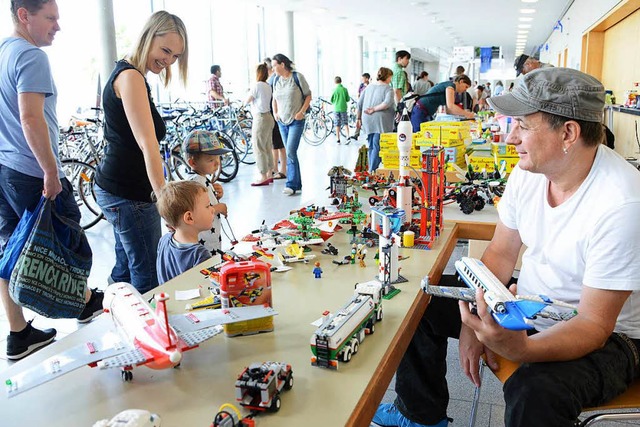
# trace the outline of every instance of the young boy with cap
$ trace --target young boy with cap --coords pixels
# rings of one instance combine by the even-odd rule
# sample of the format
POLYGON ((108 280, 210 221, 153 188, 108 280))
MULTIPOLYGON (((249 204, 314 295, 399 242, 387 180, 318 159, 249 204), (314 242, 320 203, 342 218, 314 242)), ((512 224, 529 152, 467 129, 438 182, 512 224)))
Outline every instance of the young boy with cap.
POLYGON ((158 253, 156 264, 158 279, 158 283, 162 284, 181 274, 194 266, 211 258, 211 254, 199 241, 199 233, 210 228, 215 214, 213 207, 210 203, 206 188, 200 183, 193 181, 176 181, 167 183, 157 194, 157 208, 159 213, 172 230, 161 237, 158 246, 158 253))
POLYGON ((214 182, 213 178, 220 166, 220 156, 233 150, 225 148, 214 132, 200 130, 195 130, 188 134, 182 146, 183 155, 191 170, 188 179, 198 182, 206 187, 210 202, 215 213, 210 228, 200 232, 199 241, 213 256, 221 247, 221 214, 227 216, 227 206, 219 201, 223 195, 223 187, 218 183, 214 182))

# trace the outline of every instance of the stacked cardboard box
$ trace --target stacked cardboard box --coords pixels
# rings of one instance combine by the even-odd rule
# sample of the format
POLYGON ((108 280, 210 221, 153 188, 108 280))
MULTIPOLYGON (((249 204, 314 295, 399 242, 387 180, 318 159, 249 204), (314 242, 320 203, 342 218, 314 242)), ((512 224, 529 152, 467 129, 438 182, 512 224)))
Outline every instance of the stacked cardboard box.
MULTIPOLYGON (((397 145, 397 133, 382 133, 380 139, 380 156, 385 169, 398 169, 400 165, 399 160, 399 153, 397 145)), ((410 166, 417 169, 420 168, 421 154, 415 143, 416 139, 415 134, 414 134, 412 146, 410 152, 410 166)))
POLYGON ((462 168, 466 167, 465 160, 466 144, 471 144, 471 138, 470 127, 473 122, 448 121, 433 121, 420 124, 422 125, 419 133, 414 134, 415 140, 417 146, 441 146, 445 148, 445 155, 447 163, 446 170, 450 171, 454 169, 449 163, 455 163, 462 168))

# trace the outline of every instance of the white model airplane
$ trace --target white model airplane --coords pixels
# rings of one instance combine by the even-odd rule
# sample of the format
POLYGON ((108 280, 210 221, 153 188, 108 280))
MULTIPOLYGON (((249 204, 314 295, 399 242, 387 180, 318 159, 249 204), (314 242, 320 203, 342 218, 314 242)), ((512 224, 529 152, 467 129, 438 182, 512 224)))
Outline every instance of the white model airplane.
MULTIPOLYGON (((183 352, 197 347, 202 342, 222 332, 222 324, 276 315, 276 311, 269 307, 251 306, 228 309, 206 310, 178 315, 167 316, 166 301, 170 298, 164 293, 155 296, 156 312, 133 286, 127 283, 116 283, 107 287, 103 304, 105 313, 110 314, 113 324, 111 328, 105 328, 104 322, 111 322, 109 316, 101 315, 85 328, 109 329, 93 340, 65 350, 50 358, 5 380, 9 398, 88 364, 92 367, 109 368, 122 368, 123 379, 129 382, 132 378, 131 369, 136 366, 144 365, 152 369, 164 369, 176 367, 181 361, 183 352)), ((62 340, 48 346, 61 345, 62 340)))
POLYGON ((475 304, 475 292, 480 287, 484 292, 484 299, 497 323, 505 328, 513 330, 525 330, 534 328, 532 320, 538 317, 548 318, 557 321, 568 320, 577 314, 577 307, 560 301, 550 299, 545 295, 529 296, 513 295, 507 288, 480 260, 467 257, 463 257, 454 264, 461 278, 469 288, 431 286, 426 276, 422 282, 422 288, 428 294, 462 300, 475 304))

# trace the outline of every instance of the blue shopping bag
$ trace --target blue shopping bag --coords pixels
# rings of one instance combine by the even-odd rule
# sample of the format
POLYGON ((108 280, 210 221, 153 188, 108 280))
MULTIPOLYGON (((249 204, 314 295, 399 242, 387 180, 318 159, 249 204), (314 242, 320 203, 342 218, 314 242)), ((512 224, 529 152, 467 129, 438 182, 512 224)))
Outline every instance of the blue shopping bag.
POLYGON ((87 281, 92 263, 92 253, 84 231, 78 223, 58 215, 53 207, 53 201, 45 198, 40 209, 33 213, 36 218, 19 255, 9 279, 9 294, 16 303, 49 318, 76 318, 85 307, 85 294, 87 287, 87 281))
POLYGON ((38 217, 40 210, 43 208, 46 198, 42 196, 34 211, 25 210, 7 244, 0 262, 0 279, 10 280, 12 272, 38 217))

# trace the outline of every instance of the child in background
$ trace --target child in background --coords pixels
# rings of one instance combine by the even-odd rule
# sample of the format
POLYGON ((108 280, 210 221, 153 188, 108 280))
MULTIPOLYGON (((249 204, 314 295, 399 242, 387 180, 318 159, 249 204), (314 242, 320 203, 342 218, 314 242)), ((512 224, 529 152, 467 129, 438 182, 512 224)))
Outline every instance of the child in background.
POLYGON ((192 170, 187 179, 198 182, 206 187, 210 202, 215 214, 209 227, 199 234, 199 241, 213 256, 221 247, 221 222, 220 215, 227 215, 227 206, 219 201, 223 195, 223 190, 221 185, 212 181, 211 176, 216 174, 220 166, 220 156, 233 150, 225 148, 214 132, 200 130, 196 130, 189 133, 185 139, 182 148, 184 158, 192 170))
POLYGON ((210 203, 206 187, 199 183, 194 181, 177 181, 166 184, 157 195, 157 208, 160 215, 172 230, 161 237, 158 246, 158 253, 156 264, 159 285, 179 275, 196 265, 209 259, 211 255, 207 249, 199 243, 199 233, 210 228, 215 214, 213 207, 210 203))
POLYGON ((341 77, 336 76, 334 80, 336 87, 332 95, 331 99, 334 109, 334 122, 336 129, 337 144, 340 144, 341 129, 343 125, 346 129, 346 144, 350 142, 348 122, 347 106, 350 98, 349 97, 348 90, 343 86, 341 77))

